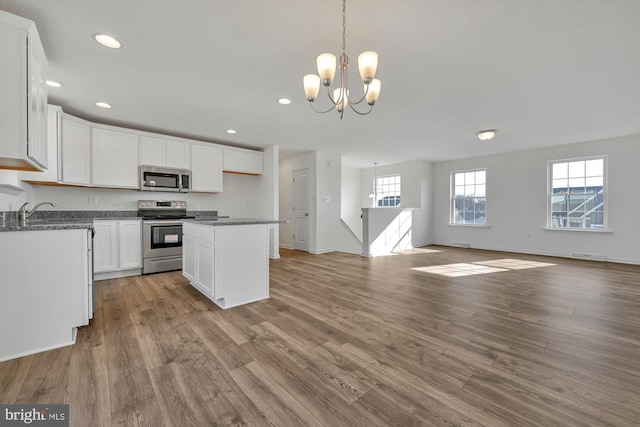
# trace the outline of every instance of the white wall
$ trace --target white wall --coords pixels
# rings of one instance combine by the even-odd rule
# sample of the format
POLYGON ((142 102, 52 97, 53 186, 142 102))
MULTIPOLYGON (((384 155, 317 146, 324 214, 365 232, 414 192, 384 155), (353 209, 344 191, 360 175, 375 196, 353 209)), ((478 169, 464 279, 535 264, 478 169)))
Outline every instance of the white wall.
POLYGON ((340 221, 341 213, 341 157, 339 154, 323 152, 316 152, 316 238, 315 245, 311 250, 312 253, 323 253, 337 251, 338 236, 345 231, 340 221))
POLYGON ((571 257, 573 253, 603 254, 610 262, 640 263, 640 228, 637 214, 640 210, 640 199, 637 188, 640 177, 640 134, 626 137, 565 145, 548 148, 438 163, 433 164, 433 241, 440 244, 469 243, 471 247, 571 257), (606 194, 608 202, 608 227, 612 233, 545 230, 547 218, 547 161, 567 159, 596 155, 608 155, 608 190, 606 194), (454 171, 487 167, 487 221, 491 228, 458 227, 449 225, 450 205, 450 173, 454 171))
POLYGON ((362 241, 362 233, 361 204, 361 170, 356 168, 347 167, 343 166, 341 172, 341 210, 340 214, 342 219, 349 227, 356 236, 362 241))
MULTIPOLYGON (((264 157, 263 174, 258 182, 257 192, 255 201, 256 207, 255 217, 267 219, 279 219, 279 146, 271 146, 264 149, 264 157)), ((272 225, 269 230, 269 254, 271 258, 276 259, 280 257, 279 252, 279 225, 272 225)))

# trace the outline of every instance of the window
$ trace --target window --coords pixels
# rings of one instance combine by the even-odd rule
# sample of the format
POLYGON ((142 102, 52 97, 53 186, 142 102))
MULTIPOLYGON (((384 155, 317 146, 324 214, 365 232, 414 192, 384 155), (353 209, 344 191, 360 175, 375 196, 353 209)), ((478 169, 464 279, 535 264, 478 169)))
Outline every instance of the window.
POLYGON ((379 207, 393 207, 400 206, 401 200, 401 179, 400 175, 395 175, 391 176, 383 176, 375 178, 376 192, 376 196, 374 206, 379 207))
POLYGON ((486 170, 476 170, 470 171, 452 172, 452 195, 451 224, 464 224, 481 225, 486 223, 486 170))
POLYGON ((549 162, 550 177, 549 200, 550 211, 549 209, 548 227, 553 228, 603 229, 605 224, 605 177, 606 157, 579 159, 564 161, 549 162))

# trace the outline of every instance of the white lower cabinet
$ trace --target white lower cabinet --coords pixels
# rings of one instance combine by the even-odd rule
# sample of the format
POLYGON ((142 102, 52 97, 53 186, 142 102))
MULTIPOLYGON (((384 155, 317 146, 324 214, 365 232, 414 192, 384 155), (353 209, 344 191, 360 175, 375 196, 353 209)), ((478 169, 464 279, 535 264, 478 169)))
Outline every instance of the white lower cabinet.
POLYGON ((97 280, 108 278, 141 274, 142 263, 141 220, 94 220, 95 237, 94 242, 94 269, 97 280))
POLYGON ((75 339, 75 328, 88 324, 92 313, 91 234, 87 229, 70 229, 65 230, 17 231, 0 233, 0 338, 0 362, 27 355, 73 344, 75 339))
POLYGON ((213 241, 202 239, 198 239, 196 243, 196 272, 194 284, 199 289, 207 295, 214 296, 214 259, 215 245, 213 241))
POLYGON ((183 245, 183 276, 187 278, 191 282, 195 282, 196 272, 196 236, 184 234, 182 243, 183 245))

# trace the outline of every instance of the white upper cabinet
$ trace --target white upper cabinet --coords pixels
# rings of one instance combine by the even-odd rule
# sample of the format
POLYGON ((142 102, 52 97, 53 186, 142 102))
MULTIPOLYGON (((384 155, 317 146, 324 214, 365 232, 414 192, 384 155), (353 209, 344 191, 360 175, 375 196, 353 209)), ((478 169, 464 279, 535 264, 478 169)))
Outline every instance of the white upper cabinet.
POLYGON ((255 151, 226 148, 224 150, 224 165, 223 170, 226 172, 239 173, 255 175, 259 175, 263 173, 263 153, 255 151))
POLYGON ((60 169, 59 174, 61 182, 66 184, 81 185, 89 186, 91 179, 90 167, 91 161, 91 155, 90 125, 89 123, 71 116, 65 116, 61 119, 60 148, 60 169))
POLYGON ((166 166, 171 168, 186 169, 190 169, 191 164, 190 151, 190 144, 183 142, 168 140, 166 141, 167 147, 167 162, 166 166))
POLYGON ((61 133, 61 121, 62 111, 60 107, 52 105, 48 105, 47 136, 47 170, 40 172, 20 172, 20 180, 34 183, 39 183, 56 184, 60 182, 61 177, 59 173, 60 170, 58 162, 59 158, 58 151, 58 143, 61 133))
POLYGON ((190 169, 191 162, 190 155, 190 145, 189 143, 148 136, 142 136, 140 140, 140 165, 146 165, 175 168, 180 169, 190 169))
POLYGON ((48 64, 34 22, 5 12, 0 11, 0 74, 0 131, 0 169, 7 169, 39 171, 47 169, 47 147, 46 143, 47 113, 47 97, 46 74, 48 64))
POLYGON ((92 136, 91 173, 93 186, 100 186, 120 188, 139 188, 138 163, 138 135, 129 133, 99 128, 92 128, 92 136))
POLYGON ((193 144, 191 148, 192 159, 192 181, 191 190, 194 192, 209 192, 213 193, 222 192, 222 169, 223 153, 222 149, 205 145, 193 144))

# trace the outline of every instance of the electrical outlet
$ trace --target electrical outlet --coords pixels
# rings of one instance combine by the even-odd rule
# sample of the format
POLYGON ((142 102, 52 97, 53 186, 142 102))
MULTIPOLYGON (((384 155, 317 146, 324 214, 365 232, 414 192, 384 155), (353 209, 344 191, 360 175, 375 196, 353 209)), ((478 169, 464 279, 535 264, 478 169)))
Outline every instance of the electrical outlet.
POLYGON ((95 196, 89 196, 89 205, 98 205, 98 198, 95 196))
POLYGON ((206 201, 203 202, 203 207, 206 208, 208 207, 208 202, 206 201))

